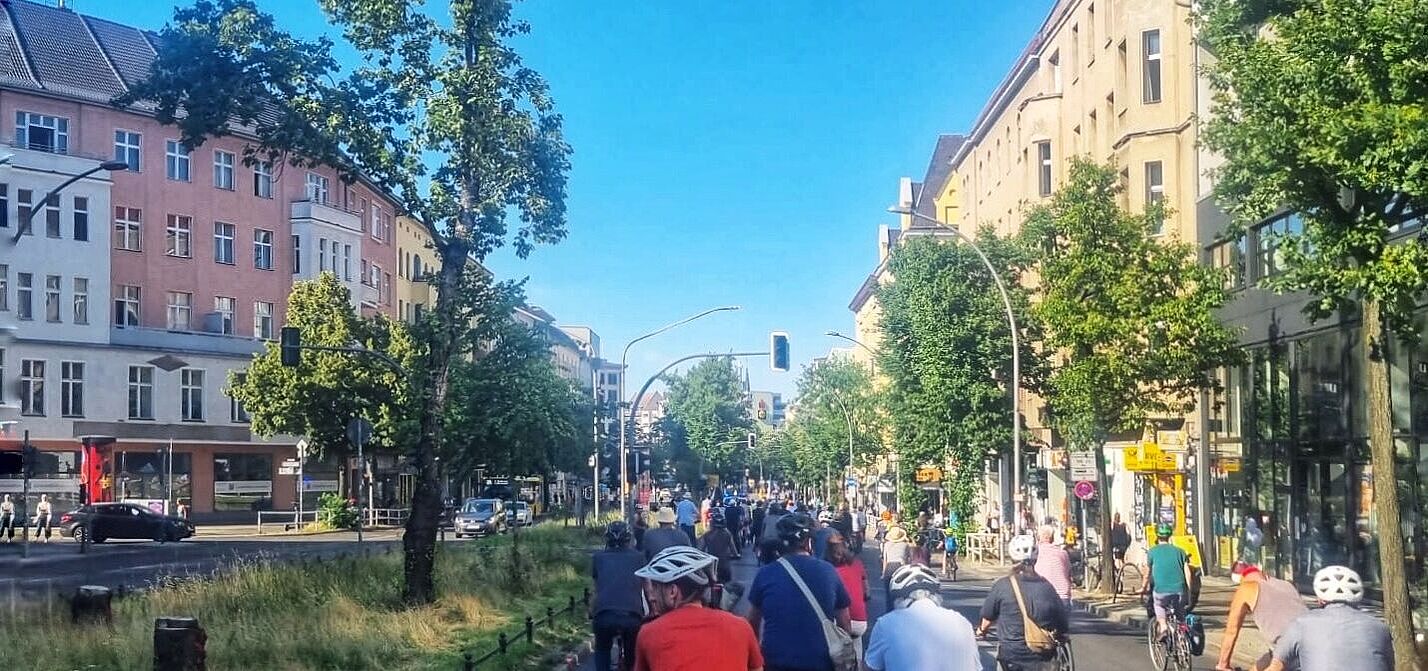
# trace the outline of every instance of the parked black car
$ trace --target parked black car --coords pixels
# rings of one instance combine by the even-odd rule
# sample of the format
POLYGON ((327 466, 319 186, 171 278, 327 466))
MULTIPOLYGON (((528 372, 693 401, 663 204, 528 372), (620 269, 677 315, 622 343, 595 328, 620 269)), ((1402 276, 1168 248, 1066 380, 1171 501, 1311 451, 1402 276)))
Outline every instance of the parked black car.
POLYGON ((194 525, 184 518, 157 514, 141 506, 128 503, 101 503, 82 506, 61 516, 59 522, 61 535, 83 541, 85 533, 91 533, 91 541, 99 544, 109 539, 148 539, 161 542, 178 541, 193 536, 195 532, 194 525), (86 520, 89 524, 86 532, 86 520))

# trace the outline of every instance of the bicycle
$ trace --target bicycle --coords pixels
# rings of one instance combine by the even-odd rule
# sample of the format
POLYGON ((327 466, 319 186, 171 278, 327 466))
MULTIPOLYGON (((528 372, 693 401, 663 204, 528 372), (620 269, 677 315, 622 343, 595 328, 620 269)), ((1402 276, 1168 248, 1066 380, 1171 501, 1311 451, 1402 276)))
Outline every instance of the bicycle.
POLYGON ((1178 607, 1167 613, 1166 622, 1167 631, 1163 637, 1158 635, 1156 619, 1150 617, 1147 627, 1147 643, 1153 667, 1161 671, 1173 668, 1179 671, 1190 671, 1193 657, 1190 647, 1188 626, 1180 615, 1178 607))
POLYGON ((1071 645, 1071 641, 1069 636, 1063 635, 1058 638, 1058 643, 1055 660, 1055 667, 1056 671, 1075 671, 1075 664, 1073 651, 1071 645))

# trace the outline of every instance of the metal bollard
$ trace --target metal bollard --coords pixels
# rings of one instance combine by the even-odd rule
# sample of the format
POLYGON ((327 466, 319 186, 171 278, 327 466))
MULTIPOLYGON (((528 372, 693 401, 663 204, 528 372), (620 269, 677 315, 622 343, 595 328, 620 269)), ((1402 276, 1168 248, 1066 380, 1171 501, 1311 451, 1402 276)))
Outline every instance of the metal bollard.
POLYGON ((507 652, 509 643, 506 633, 502 632, 498 636, 498 647, 500 654, 504 656, 507 652))
POLYGON ((533 619, 528 614, 524 620, 524 627, 525 637, 528 644, 533 643, 534 623, 533 619))
POLYGON ((463 653, 463 671, 474 671, 475 665, 471 653, 463 653))
POLYGON ((575 605, 576 600, 574 595, 569 595, 568 600, 568 609, 573 616, 576 612, 575 605))
POLYGON ((588 606, 590 603, 590 589, 586 587, 582 589, 582 599, 581 597, 582 605, 588 606))
POLYGON ((206 671, 206 633, 196 618, 180 617, 160 617, 155 620, 154 637, 154 671, 206 671))

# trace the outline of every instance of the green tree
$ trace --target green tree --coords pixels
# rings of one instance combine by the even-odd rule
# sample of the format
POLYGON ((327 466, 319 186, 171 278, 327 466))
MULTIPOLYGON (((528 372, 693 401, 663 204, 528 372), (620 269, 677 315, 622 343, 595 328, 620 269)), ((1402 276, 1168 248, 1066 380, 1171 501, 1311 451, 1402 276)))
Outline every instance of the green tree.
POLYGON ((512 18, 509 0, 450 0, 443 13, 417 0, 318 0, 330 24, 339 27, 361 63, 344 72, 332 56, 329 40, 303 41, 283 31, 250 0, 201 0, 177 11, 157 42, 162 46, 148 79, 117 99, 118 104, 151 103, 160 122, 178 125, 184 145, 194 148, 213 136, 237 134, 252 141, 244 160, 285 159, 292 165, 333 165, 350 181, 359 172, 398 196, 404 211, 437 227, 439 267, 429 277, 438 295, 421 335, 420 360, 410 370, 417 431, 407 450, 416 475, 404 544, 404 599, 415 605, 434 599, 433 564, 440 491, 437 456, 443 453, 443 426, 451 400, 452 366, 475 350, 472 325, 496 314, 478 312, 484 294, 503 289, 486 281, 483 270, 471 262, 510 242, 523 258, 539 243, 554 243, 565 237, 565 195, 569 151, 544 80, 525 65, 509 43, 529 26, 512 18))
MULTIPOLYGON (((944 466, 944 482, 949 508, 963 520, 973 519, 984 463, 1001 455, 1011 443, 1011 333, 1003 300, 979 255, 967 245, 922 237, 909 239, 894 251, 887 268, 894 279, 878 289, 883 337, 879 361, 889 383, 890 420, 899 453, 901 510, 916 511, 926 502, 926 495, 915 483, 914 472, 922 465, 944 466)), ((1000 239, 983 229, 976 242, 999 272, 1010 294, 1020 330, 1022 389, 1034 389, 1038 376, 1032 344, 1040 330, 1027 310, 1028 298, 1019 281, 1031 258, 1019 241, 1000 239)))
POLYGON ((743 375, 730 356, 703 359, 685 374, 667 375, 667 408, 666 419, 678 428, 670 427, 666 434, 673 439, 671 453, 675 459, 681 459, 681 449, 687 449, 690 456, 701 459, 701 473, 717 473, 722 476, 736 471, 742 473, 747 434, 752 427, 744 391, 743 375))
MULTIPOLYGON (((1112 432, 1142 428, 1150 417, 1191 411, 1198 392, 1214 385, 1211 374, 1217 368, 1241 360, 1235 333, 1219 321, 1215 312, 1228 302, 1224 272, 1196 263, 1193 245, 1158 241, 1152 234, 1166 213, 1158 204, 1140 215, 1127 212, 1118 205, 1118 179, 1115 171, 1080 158, 1073 160, 1066 183, 1047 204, 1031 210, 1023 235, 1044 252, 1036 268, 1041 279, 1042 298, 1034 309, 1045 328, 1045 347, 1056 354, 1046 390, 1054 425, 1066 439, 1071 450, 1096 452, 1100 538, 1110 538, 1110 514, 1103 446, 1112 432)), ((1114 584, 1111 555, 1103 552, 1101 566, 1103 590, 1114 584)))
MULTIPOLYGON (((229 393, 249 411, 253 433, 265 437, 281 434, 306 436, 316 458, 343 464, 353 449, 346 436, 346 427, 353 418, 364 417, 374 422, 373 446, 390 448, 402 444, 412 428, 406 422, 404 381, 376 356, 324 351, 304 351, 299 367, 282 367, 278 343, 268 343, 263 353, 256 355, 246 371, 230 373, 229 393)), ((348 289, 330 273, 322 273, 317 280, 296 282, 287 302, 286 323, 299 329, 304 344, 327 347, 357 347, 409 362, 418 355, 404 325, 383 319, 363 319, 355 313, 348 289)))
POLYGON ((1206 70, 1213 92, 1213 113, 1205 128, 1205 144, 1224 155, 1225 162, 1216 172, 1215 194, 1240 231, 1282 208, 1302 215, 1304 230, 1273 242, 1284 258, 1285 272, 1267 284, 1280 291, 1306 291, 1315 298, 1305 308, 1314 320, 1358 310, 1366 337, 1358 353, 1367 384, 1366 410, 1378 529, 1386 531, 1380 550, 1386 620, 1392 630, 1398 670, 1414 666, 1412 623, 1404 563, 1397 467, 1405 457, 1395 453, 1385 352, 1391 332, 1406 340, 1416 337, 1415 310, 1428 284, 1428 248, 1422 237, 1394 240, 1401 230, 1418 225, 1428 210, 1428 73, 1428 5, 1418 0, 1309 0, 1244 3, 1225 0, 1206 0, 1196 20, 1214 59, 1206 70))
POLYGON ((830 474, 838 480, 832 485, 833 491, 841 491, 845 468, 865 466, 869 457, 884 453, 884 400, 875 387, 871 373, 867 368, 847 358, 830 358, 805 366, 797 383, 799 411, 794 422, 800 456, 798 463, 803 470, 800 475, 800 482, 816 482, 825 480, 830 474))

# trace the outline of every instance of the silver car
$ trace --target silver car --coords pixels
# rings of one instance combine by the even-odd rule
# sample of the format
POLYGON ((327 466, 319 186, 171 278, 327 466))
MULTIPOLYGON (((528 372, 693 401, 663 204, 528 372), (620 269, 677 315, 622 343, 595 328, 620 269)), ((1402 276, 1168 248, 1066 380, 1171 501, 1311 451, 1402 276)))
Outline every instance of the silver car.
POLYGON ((508 504, 512 512, 511 523, 514 526, 528 526, 533 524, 533 510, 528 502, 522 501, 517 501, 508 504))
POLYGON ((506 528, 506 514, 504 502, 498 499, 479 499, 473 498, 466 501, 454 517, 453 528, 456 537, 470 536, 475 537, 504 532, 506 528))

